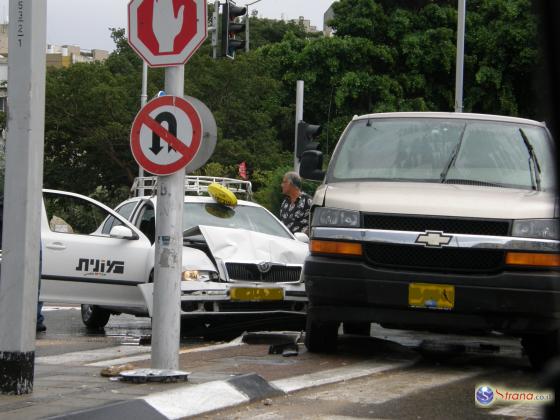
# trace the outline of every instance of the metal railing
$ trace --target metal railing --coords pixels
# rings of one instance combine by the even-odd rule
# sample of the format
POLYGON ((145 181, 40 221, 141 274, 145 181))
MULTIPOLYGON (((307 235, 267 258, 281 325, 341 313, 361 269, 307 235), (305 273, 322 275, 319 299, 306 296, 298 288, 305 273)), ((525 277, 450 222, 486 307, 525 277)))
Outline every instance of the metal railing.
MULTIPOLYGON (((208 186, 213 183, 221 184, 238 196, 246 200, 250 200, 252 196, 252 185, 250 181, 222 177, 202 176, 185 176, 185 195, 208 195, 208 186)), ((140 192, 143 191, 143 195, 152 196, 157 193, 157 177, 154 176, 150 177, 136 177, 131 188, 131 196, 139 196, 140 192)))

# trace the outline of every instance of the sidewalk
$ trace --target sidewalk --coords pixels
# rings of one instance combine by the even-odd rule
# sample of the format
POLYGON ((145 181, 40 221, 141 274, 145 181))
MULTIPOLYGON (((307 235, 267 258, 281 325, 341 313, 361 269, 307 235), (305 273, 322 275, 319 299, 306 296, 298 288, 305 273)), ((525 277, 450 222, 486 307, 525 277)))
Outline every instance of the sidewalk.
MULTIPOLYGON (((22 420, 45 418, 72 419, 105 419, 112 418, 137 420, 182 418, 284 394, 315 386, 351 379, 408 366, 416 360, 416 354, 396 344, 382 341, 375 342, 375 349, 366 349, 368 358, 360 357, 359 340, 348 355, 311 355, 305 351, 305 346, 299 343, 299 354, 287 358, 279 354, 269 354, 270 344, 245 344, 239 339, 227 344, 185 349, 179 355, 180 370, 191 372, 187 382, 167 383, 135 383, 99 376, 104 367, 130 364, 134 369, 150 368, 150 348, 123 346, 37 358, 35 368, 34 393, 22 396, 0 396, 0 417, 4 420, 22 420)), ((347 340, 345 346, 352 347, 353 340, 347 340)))

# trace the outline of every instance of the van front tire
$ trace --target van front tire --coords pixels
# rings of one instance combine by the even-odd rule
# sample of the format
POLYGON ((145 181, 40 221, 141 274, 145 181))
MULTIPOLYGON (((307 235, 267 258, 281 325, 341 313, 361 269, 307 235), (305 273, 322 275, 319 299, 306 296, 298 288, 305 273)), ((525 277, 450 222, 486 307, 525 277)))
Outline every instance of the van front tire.
POLYGON ((305 344, 309 352, 316 353, 331 353, 336 351, 338 334, 339 322, 329 322, 311 321, 308 316, 306 327, 305 344))

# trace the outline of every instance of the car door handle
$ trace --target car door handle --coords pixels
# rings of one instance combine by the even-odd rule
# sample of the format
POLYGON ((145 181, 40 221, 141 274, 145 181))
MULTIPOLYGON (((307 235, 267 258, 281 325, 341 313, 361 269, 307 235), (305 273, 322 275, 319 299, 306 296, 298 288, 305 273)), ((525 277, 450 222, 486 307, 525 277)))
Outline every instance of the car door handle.
POLYGON ((56 243, 51 243, 46 245, 46 248, 56 250, 65 250, 66 248, 67 247, 63 244, 59 242, 54 242, 56 243))

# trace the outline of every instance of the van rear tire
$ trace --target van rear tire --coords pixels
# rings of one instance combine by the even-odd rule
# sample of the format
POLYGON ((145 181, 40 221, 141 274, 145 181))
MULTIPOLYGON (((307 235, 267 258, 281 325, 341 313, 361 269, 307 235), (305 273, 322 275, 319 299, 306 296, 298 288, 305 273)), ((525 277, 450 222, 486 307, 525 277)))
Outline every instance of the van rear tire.
POLYGON ((533 368, 540 371, 550 360, 557 356, 560 356, 560 331, 557 330, 552 332, 544 334, 536 334, 526 335, 522 337, 521 342, 523 348, 533 368))

